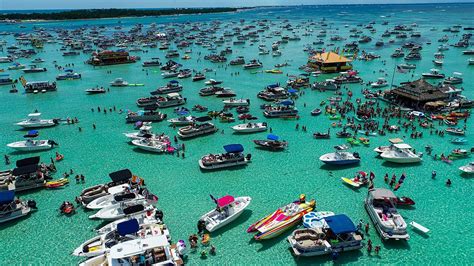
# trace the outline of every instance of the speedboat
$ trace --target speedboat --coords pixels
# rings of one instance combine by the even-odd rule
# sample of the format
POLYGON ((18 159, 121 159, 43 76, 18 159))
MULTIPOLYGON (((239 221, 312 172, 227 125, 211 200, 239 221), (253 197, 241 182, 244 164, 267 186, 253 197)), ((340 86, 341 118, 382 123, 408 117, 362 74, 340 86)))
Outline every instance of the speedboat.
POLYGON ((425 78, 431 78, 436 79, 445 78, 445 75, 441 73, 440 73, 438 69, 431 69, 429 73, 422 73, 422 76, 425 78))
MULTIPOLYGON (((53 148, 57 143, 51 140, 40 140, 32 139, 38 135, 27 135, 26 135, 24 135, 29 137, 28 139, 23 141, 19 141, 7 144, 7 146, 16 150, 25 152, 40 151, 48 150, 53 148)), ((31 133, 32 131, 28 132, 31 133)))
POLYGON ((416 154, 411 150, 413 150, 411 146, 405 143, 399 143, 397 144, 393 144, 391 149, 383 152, 379 155, 386 161, 396 163, 417 163, 422 161, 420 154, 416 154))
POLYGON ((36 113, 31 113, 29 114, 27 119, 22 121, 18 123, 15 124, 19 126, 20 126, 24 128, 35 128, 50 127, 58 125, 58 121, 54 119, 41 119, 41 113, 35 112, 36 113))
POLYGON ((190 125, 194 123, 195 121, 195 117, 193 116, 180 116, 176 118, 174 118, 167 120, 171 125, 182 126, 190 125))
POLYGON ((179 82, 175 80, 172 80, 169 82, 164 86, 159 88, 154 91, 150 92, 151 95, 164 94, 165 94, 182 91, 183 87, 179 83, 179 82))
POLYGON ((68 80, 81 79, 82 75, 78 73, 74 73, 72 69, 67 69, 66 68, 65 73, 59 74, 60 75, 56 76, 56 80, 68 80))
POLYGON ((299 200, 290 203, 284 206, 279 208, 275 211, 269 215, 259 220, 250 226, 247 230, 248 233, 256 232, 258 233, 254 236, 255 240, 260 240, 269 239, 277 236, 281 234, 292 227, 301 222, 303 216, 314 209, 316 204, 315 200, 311 200, 311 201, 307 203, 305 195, 301 195, 299 200))
POLYGON ((152 135, 151 128, 152 130, 152 127, 150 122, 144 122, 144 123, 139 129, 139 131, 128 133, 124 133, 125 136, 131 140, 139 139, 143 138, 148 135, 152 135))
POLYGON ((445 130, 448 134, 455 135, 465 135, 465 131, 464 130, 459 128, 455 128, 449 127, 450 128, 446 128, 445 130))
POLYGON ((113 195, 109 194, 94 200, 85 206, 88 209, 92 209, 96 210, 112 206, 113 205, 120 204, 125 202, 132 201, 145 198, 140 193, 136 192, 123 191, 113 195))
POLYGON ((210 170, 226 168, 240 166, 245 165, 249 163, 251 159, 251 155, 249 154, 246 155, 243 153, 244 149, 241 144, 231 144, 229 145, 225 145, 224 149, 227 153, 215 154, 208 154, 203 156, 199 161, 199 165, 201 169, 206 170, 210 170))
POLYGON ((116 78, 115 80, 109 83, 111 85, 109 86, 118 87, 123 87, 128 86, 129 83, 125 81, 121 78, 116 78))
POLYGON ((127 217, 113 221, 94 231, 98 234, 101 235, 106 234, 117 229, 118 224, 119 224, 126 221, 134 219, 137 220, 139 225, 149 224, 162 223, 161 219, 162 217, 162 212, 156 209, 154 210, 149 212, 141 213, 135 215, 131 215, 127 217))
POLYGON ((353 153, 351 152, 344 151, 350 148, 344 145, 339 145, 334 147, 336 152, 324 154, 318 159, 327 164, 334 165, 343 165, 356 164, 360 162, 360 157, 358 153, 356 152, 353 153))
MULTIPOLYGON (((199 94, 201 96, 206 96, 215 95, 216 92, 224 90, 224 88, 222 87, 214 86, 210 86, 212 87, 207 87, 200 89, 199 94)), ((235 92, 234 95, 235 97, 235 92)))
POLYGON ((267 129, 267 124, 266 122, 258 123, 248 122, 250 123, 239 124, 231 127, 237 133, 252 133, 266 131, 267 129))
POLYGON ((386 151, 388 151, 392 149, 393 148, 393 144, 396 144, 403 143, 403 140, 399 138, 391 138, 393 139, 389 139, 390 145, 384 146, 379 146, 374 149, 374 151, 378 153, 379 155, 386 151))
POLYGON ((215 133, 218 129, 215 125, 206 121, 210 121, 213 119, 208 116, 203 116, 205 117, 199 117, 195 119, 196 122, 188 126, 183 127, 179 129, 177 133, 180 138, 184 139, 196 137, 204 135, 209 134, 215 133))
POLYGON ((221 101, 223 102, 225 106, 235 107, 236 106, 246 106, 250 105, 250 100, 248 99, 237 99, 229 98, 231 99, 221 101))
POLYGON ((447 77, 443 82, 443 83, 448 84, 454 85, 455 84, 461 84, 463 81, 462 73, 458 72, 453 72, 453 76, 447 77))
POLYGON ((136 200, 125 202, 100 209, 96 214, 88 216, 91 219, 114 220, 120 219, 129 215, 132 215, 142 213, 153 210, 155 207, 146 200, 145 199, 136 200))
POLYGON ((205 81, 205 85, 208 85, 213 86, 218 85, 223 83, 223 81, 219 81, 212 79, 207 80, 209 81, 205 81))
POLYGON ((469 164, 459 167, 459 171, 460 170, 465 173, 469 174, 473 174, 474 172, 474 162, 470 162, 469 164))
POLYGON ((337 215, 329 216, 324 218, 327 227, 321 228, 308 228, 295 230, 287 239, 292 249, 293 253, 297 256, 318 256, 328 254, 332 254, 335 252, 341 252, 361 249, 363 247, 362 236, 357 230, 354 224, 349 217, 343 214, 339 214, 337 215))
POLYGON ((170 93, 165 97, 158 97, 156 101, 156 106, 157 104, 158 108, 164 108, 182 105, 186 103, 186 100, 182 98, 180 94, 178 93, 170 93))
POLYGON ((151 134, 144 137, 144 138, 132 140, 132 144, 143 150, 144 150, 157 153, 162 153, 166 151, 167 144, 159 140, 152 138, 151 134))
POLYGON ((243 65, 244 69, 252 69, 259 68, 263 67, 263 64, 259 61, 255 59, 254 59, 249 62, 249 63, 243 65))
POLYGON ((311 88, 314 90, 319 90, 324 91, 328 90, 333 91, 337 90, 339 87, 339 85, 335 83, 336 82, 332 79, 326 79, 325 81, 321 82, 316 82, 312 84, 311 88))
POLYGON ((236 96, 236 93, 232 90, 228 88, 223 88, 225 89, 221 89, 214 92, 214 95, 217 97, 223 98, 226 97, 232 97, 236 96))
POLYGON ((407 232, 407 225, 402 216, 398 212, 395 206, 397 198, 390 189, 376 188, 369 191, 368 195, 364 202, 364 205, 377 231, 383 240, 393 239, 400 240, 407 240, 410 238, 407 232))
POLYGON ((260 147, 265 149, 272 150, 272 151, 285 149, 288 145, 288 142, 284 141, 279 141, 279 137, 275 135, 271 134, 269 134, 266 140, 254 140, 254 143, 260 147))
POLYGON ((388 82, 383 78, 379 78, 376 82, 370 84, 371 87, 374 88, 380 88, 388 86, 388 82))
POLYGON ((88 88, 90 89, 86 89, 85 92, 89 94, 99 94, 106 93, 106 89, 104 88, 88 88))
POLYGON ((251 197, 238 197, 234 198, 233 196, 227 195, 221 198, 216 199, 211 196, 217 205, 214 209, 203 215, 200 219, 204 224, 208 232, 212 232, 217 230, 237 219, 243 212, 247 208, 251 201, 251 197))
POLYGON ((8 190, 4 191, 0 191, 0 223, 6 222, 23 217, 29 214, 33 210, 31 209, 36 209, 36 202, 32 200, 25 201, 15 198, 15 190, 8 190))

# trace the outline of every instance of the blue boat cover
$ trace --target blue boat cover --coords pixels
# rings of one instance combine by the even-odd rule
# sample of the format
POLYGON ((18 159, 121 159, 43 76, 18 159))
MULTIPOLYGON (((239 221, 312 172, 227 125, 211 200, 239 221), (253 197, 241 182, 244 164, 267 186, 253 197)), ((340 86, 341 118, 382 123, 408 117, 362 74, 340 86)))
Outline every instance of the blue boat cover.
POLYGON ((277 139, 278 141, 279 137, 273 134, 268 134, 267 137, 267 139, 276 141, 277 139))
POLYGON ((176 80, 172 80, 168 83, 180 83, 176 80))
POLYGON ((295 103, 291 100, 286 100, 279 102, 283 105, 290 106, 288 105, 292 105, 295 103))
POLYGON ((233 153, 242 152, 244 149, 242 145, 240 144, 228 144, 230 145, 225 145, 224 148, 227 153, 233 153))
POLYGON ((356 232, 356 228, 354 224, 350 218, 347 215, 343 214, 340 214, 336 215, 324 218, 329 227, 334 234, 340 234, 356 232))
POLYGON ((130 219, 132 220, 125 221, 121 223, 117 224, 117 230, 119 234, 119 235, 124 236, 128 234, 132 234, 138 232, 139 230, 139 224, 137 219, 130 219))
POLYGON ((68 72, 73 72, 73 69, 66 69, 63 71, 68 72))
POLYGON ((0 204, 5 204, 9 203, 13 201, 15 196, 15 190, 9 190, 5 191, 0 191, 0 204))
POLYGON ((267 86, 269 88, 276 88, 280 86, 277 82, 276 84, 272 84, 267 86))
POLYGON ((289 90, 288 88, 288 93, 294 93, 298 92, 298 90, 291 88, 289 90))
POLYGON ((178 115, 183 115, 181 116, 189 114, 189 111, 183 110, 182 111, 178 111, 178 115))

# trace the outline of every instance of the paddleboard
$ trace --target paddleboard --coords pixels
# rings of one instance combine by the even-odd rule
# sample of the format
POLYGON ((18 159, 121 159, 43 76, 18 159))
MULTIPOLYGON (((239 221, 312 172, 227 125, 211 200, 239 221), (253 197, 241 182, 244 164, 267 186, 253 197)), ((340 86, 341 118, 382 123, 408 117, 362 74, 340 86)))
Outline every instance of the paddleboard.
POLYGON ((345 177, 341 177, 342 181, 345 182, 345 183, 357 188, 361 187, 360 186, 360 184, 354 182, 350 179, 345 177))
POLYGON ((144 84, 128 84, 128 86, 133 86, 131 87, 136 86, 144 86, 144 84))

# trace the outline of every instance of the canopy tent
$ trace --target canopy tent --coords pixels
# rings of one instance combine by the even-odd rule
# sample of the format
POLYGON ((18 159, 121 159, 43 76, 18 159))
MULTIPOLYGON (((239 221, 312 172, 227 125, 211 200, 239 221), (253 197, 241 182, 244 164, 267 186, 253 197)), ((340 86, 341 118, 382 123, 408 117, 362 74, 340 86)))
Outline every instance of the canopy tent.
POLYGON ((331 230, 334 234, 342 234, 356 232, 356 228, 354 224, 350 218, 347 215, 343 214, 339 214, 337 215, 331 216, 324 218, 324 219, 331 230))
POLYGON ((244 149, 242 145, 240 144, 228 144, 230 145, 225 145, 224 148, 227 153, 236 153, 244 151, 244 149))
POLYGON ((112 180, 114 182, 119 182, 128 180, 132 178, 132 174, 130 170, 128 169, 124 169, 114 172, 110 173, 109 176, 112 180))
POLYGON ((16 166, 19 167, 25 166, 28 165, 35 165, 39 164, 40 160, 40 157, 38 156, 34 156, 36 157, 23 158, 25 159, 17 160, 16 162, 16 166))
POLYGON ((280 138, 279 137, 273 134, 268 134, 267 137, 268 140, 270 140, 276 141, 280 138))
POLYGON ((20 167, 14 169, 12 173, 13 176, 20 176, 30 174, 36 172, 38 168, 38 165, 34 164, 30 164, 32 165, 28 165, 20 167))
POLYGON ((39 131, 35 130, 31 130, 25 135, 23 136, 26 138, 34 138, 39 136, 39 131))
POLYGON ((13 201, 15 196, 15 190, 7 190, 5 191, 0 191, 0 204, 7 204, 13 201))
POLYGON ((221 198, 217 199, 217 206, 220 208, 222 208, 234 202, 235 200, 233 196, 227 195, 221 198))
POLYGON ((137 219, 131 219, 117 224, 117 230, 119 234, 119 235, 124 236, 128 234, 132 234, 138 232, 140 227, 137 219))

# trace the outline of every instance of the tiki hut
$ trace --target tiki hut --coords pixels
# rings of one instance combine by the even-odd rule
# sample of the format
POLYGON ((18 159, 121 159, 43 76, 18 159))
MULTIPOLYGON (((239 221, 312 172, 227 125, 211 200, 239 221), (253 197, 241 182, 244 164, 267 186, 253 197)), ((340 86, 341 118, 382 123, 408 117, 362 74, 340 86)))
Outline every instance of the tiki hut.
POLYGON ((347 71, 352 69, 352 65, 350 64, 351 60, 345 57, 334 52, 330 51, 331 52, 318 53, 312 56, 308 60, 308 66, 316 70, 320 70, 324 73, 335 73, 340 72, 347 71))

